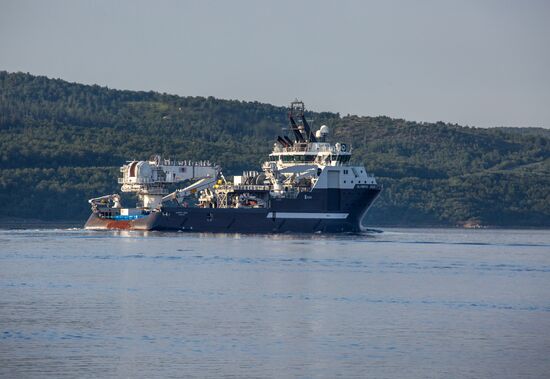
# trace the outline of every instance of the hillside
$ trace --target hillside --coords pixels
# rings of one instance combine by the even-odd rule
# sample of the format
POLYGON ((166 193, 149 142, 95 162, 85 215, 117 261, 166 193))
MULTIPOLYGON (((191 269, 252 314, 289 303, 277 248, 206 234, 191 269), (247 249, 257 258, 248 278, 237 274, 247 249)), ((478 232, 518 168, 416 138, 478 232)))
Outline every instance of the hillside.
MULTIPOLYGON (((227 175, 235 174, 244 169, 255 169, 269 152, 275 136, 286 122, 286 109, 266 104, 197 97, 183 97, 152 92, 123 91, 78 84, 20 73, 0 72, 0 198, 2 205, 0 217, 85 220, 89 213, 87 198, 116 191, 118 167, 129 159, 144 159, 154 153, 181 159, 208 159, 222 164, 227 175)), ((466 222, 495 226, 550 226, 550 137, 546 130, 533 128, 472 128, 442 123, 419 123, 385 117, 342 117, 338 114, 310 112, 307 117, 315 119, 315 125, 328 124, 337 140, 354 144, 354 161, 362 163, 379 178, 385 189, 367 219, 370 225, 460 225, 466 222)))

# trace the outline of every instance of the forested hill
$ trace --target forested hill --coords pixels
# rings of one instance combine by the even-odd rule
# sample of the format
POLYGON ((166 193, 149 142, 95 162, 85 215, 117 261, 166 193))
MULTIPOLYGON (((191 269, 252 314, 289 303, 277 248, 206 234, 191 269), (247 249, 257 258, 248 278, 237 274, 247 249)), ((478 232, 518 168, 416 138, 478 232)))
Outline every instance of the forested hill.
MULTIPOLYGON (((123 91, 66 82, 28 74, 0 72, 0 218, 78 219, 84 222, 89 213, 87 198, 118 191, 117 178, 119 166, 129 159, 147 159, 153 152, 180 159, 206 159, 220 163, 228 176, 244 169, 256 169, 269 152, 275 137, 286 122, 286 108, 266 104, 197 97, 183 97, 152 92, 123 91)), ((314 128, 326 123, 334 133, 334 139, 354 144, 354 161, 362 163, 379 178, 385 189, 368 217, 369 225, 460 225, 470 223, 493 226, 550 226, 550 136, 546 130, 533 128, 472 128, 442 123, 418 123, 384 117, 342 117, 338 114, 310 112, 307 117, 315 120, 314 128)))

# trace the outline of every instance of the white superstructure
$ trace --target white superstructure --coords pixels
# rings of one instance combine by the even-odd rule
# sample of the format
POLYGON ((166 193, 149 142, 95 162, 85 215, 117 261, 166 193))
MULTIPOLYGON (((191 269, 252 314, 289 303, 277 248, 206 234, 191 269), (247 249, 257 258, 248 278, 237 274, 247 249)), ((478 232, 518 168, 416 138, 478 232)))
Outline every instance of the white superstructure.
POLYGON ((325 124, 313 134, 305 118, 303 102, 296 101, 291 104, 289 118, 291 122, 291 129, 296 135, 294 142, 286 136, 278 138, 269 157, 269 161, 265 162, 262 167, 266 177, 273 187, 272 196, 282 196, 292 188, 298 186, 320 189, 336 188, 343 189, 352 189, 357 184, 377 185, 373 175, 369 174, 363 166, 353 166, 349 165, 352 153, 351 145, 337 142, 333 144, 326 141, 330 130, 325 124))
MULTIPOLYGON (((209 161, 178 161, 166 159, 162 159, 158 154, 152 157, 147 161, 130 161, 120 168, 122 176, 119 180, 122 192, 132 192, 137 193, 142 208, 151 209, 158 208, 161 204, 164 198, 168 196, 168 189, 169 185, 190 181, 194 181, 202 183, 214 183, 220 171, 219 167, 210 163, 209 161)), ((195 182, 192 186, 199 188, 195 182)))

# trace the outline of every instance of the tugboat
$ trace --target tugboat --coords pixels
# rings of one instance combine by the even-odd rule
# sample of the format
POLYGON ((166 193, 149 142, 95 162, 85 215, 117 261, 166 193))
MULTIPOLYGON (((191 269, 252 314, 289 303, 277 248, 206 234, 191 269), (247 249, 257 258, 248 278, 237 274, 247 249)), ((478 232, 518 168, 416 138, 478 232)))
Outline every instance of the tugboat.
POLYGON ((119 194, 108 195, 88 200, 93 211, 84 227, 88 229, 166 230, 196 232, 247 233, 356 233, 366 230, 361 222, 381 190, 373 175, 369 174, 363 166, 349 165, 352 149, 349 144, 328 142, 329 129, 325 124, 313 133, 304 114, 304 103, 296 100, 290 104, 288 130, 292 132, 292 139, 286 135, 278 136, 268 160, 261 167, 262 171, 247 171, 226 181, 219 166, 206 161, 198 162, 165 160, 158 156, 153 156, 147 161, 131 161, 121 167, 121 192, 136 192, 139 200, 136 208, 123 208, 119 194), (168 193, 169 185, 192 181, 187 187, 168 193))

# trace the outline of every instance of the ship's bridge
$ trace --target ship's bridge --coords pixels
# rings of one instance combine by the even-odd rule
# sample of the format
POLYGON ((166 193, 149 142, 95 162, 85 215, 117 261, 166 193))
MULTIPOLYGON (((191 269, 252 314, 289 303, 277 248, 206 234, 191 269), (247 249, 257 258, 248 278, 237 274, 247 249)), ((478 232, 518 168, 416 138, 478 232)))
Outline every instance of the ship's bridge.
POLYGON ((348 163, 351 157, 351 145, 337 143, 333 145, 326 142, 310 142, 308 143, 296 143, 291 146, 281 146, 275 143, 273 151, 269 156, 270 162, 277 162, 279 166, 284 166, 308 164, 316 164, 326 166, 338 166, 348 163))
POLYGON ((323 125, 314 132, 305 116, 305 107, 303 102, 296 100, 291 103, 289 111, 289 126, 287 130, 293 133, 294 139, 289 138, 286 133, 277 137, 277 142, 274 144, 273 151, 269 156, 269 162, 266 162, 266 166, 272 167, 276 166, 279 170, 295 166, 336 166, 347 165, 351 157, 351 146, 341 143, 332 144, 327 139, 329 132, 329 126, 323 125))

